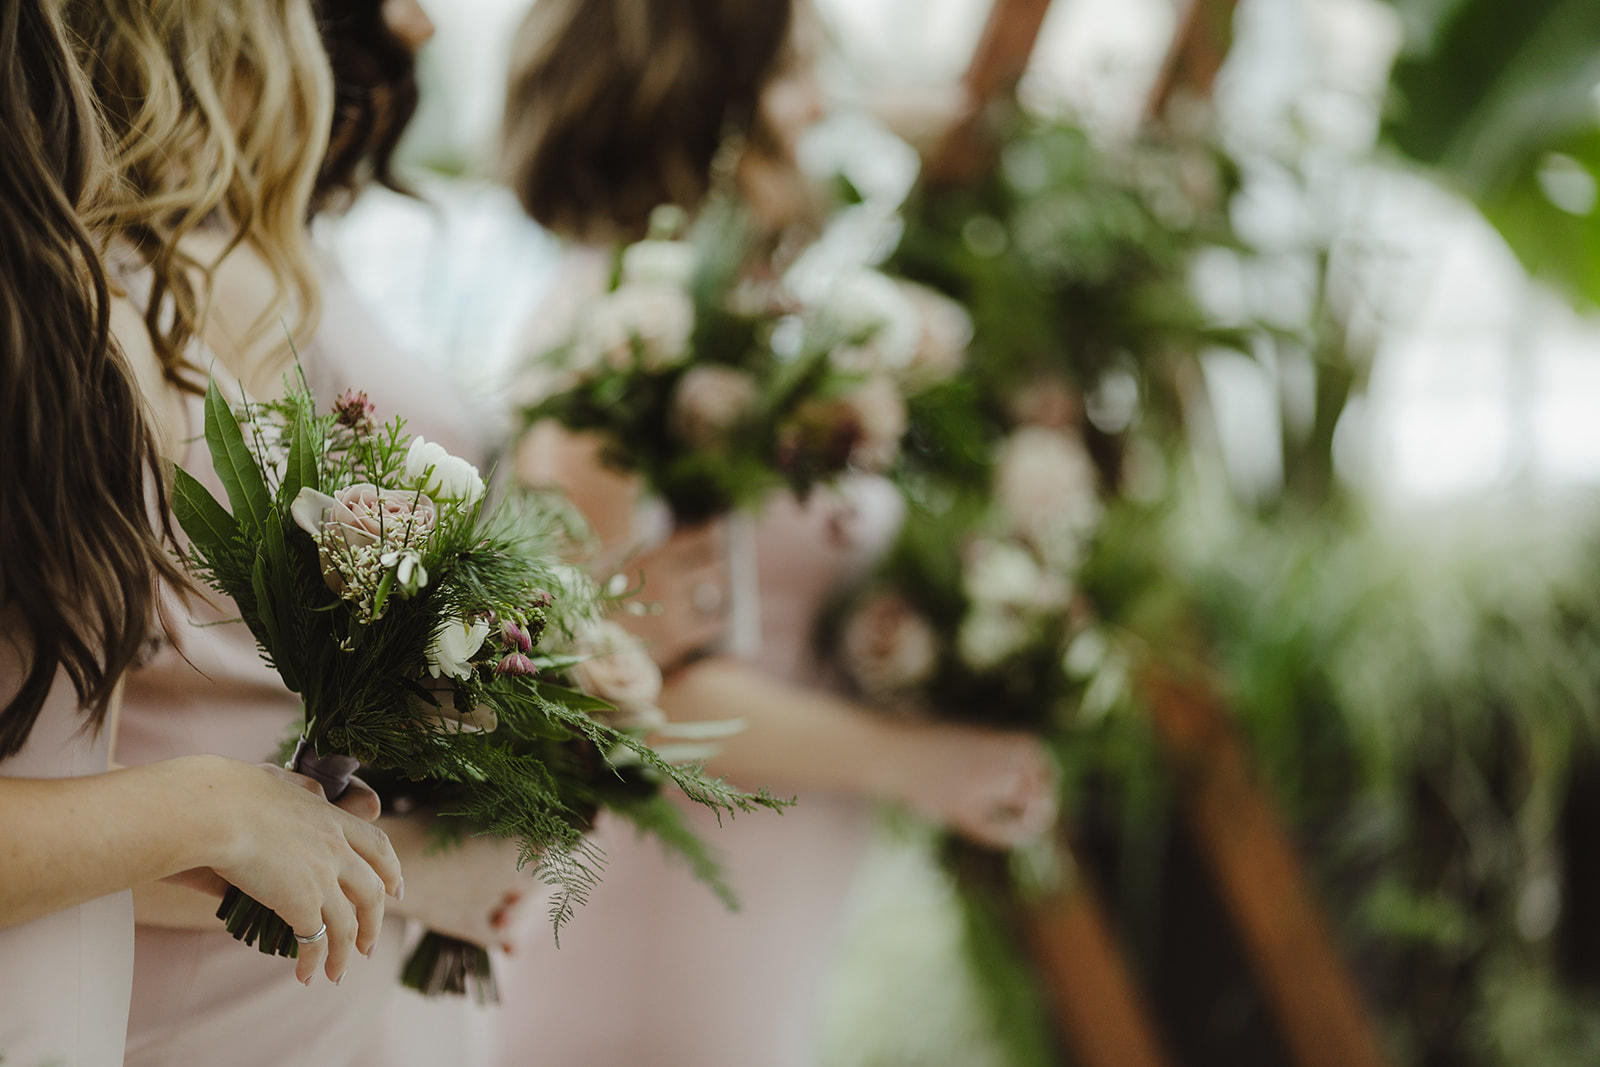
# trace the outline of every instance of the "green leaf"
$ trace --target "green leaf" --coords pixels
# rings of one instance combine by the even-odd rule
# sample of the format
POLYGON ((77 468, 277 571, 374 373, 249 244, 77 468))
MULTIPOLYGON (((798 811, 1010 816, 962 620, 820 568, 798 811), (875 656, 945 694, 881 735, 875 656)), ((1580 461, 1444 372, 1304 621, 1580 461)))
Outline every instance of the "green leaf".
POLYGON ((279 495, 280 505, 287 511, 302 488, 321 489, 317 450, 316 424, 311 420, 300 416, 294 422, 287 467, 279 495))
POLYGON ((239 422, 213 378, 209 383, 205 403, 205 432, 214 467, 232 503, 234 519, 242 526, 247 523, 258 529, 267 522, 271 501, 261 470, 246 442, 239 422))
POLYGON ((1600 213, 1594 199, 1600 180, 1600 119, 1592 92, 1600 79, 1600 23, 1592 0, 1462 0, 1445 6, 1407 0, 1397 5, 1410 22, 1409 52, 1396 66, 1391 84, 1395 99, 1385 131, 1389 141, 1413 159, 1438 169, 1450 183, 1475 200, 1529 271, 1580 298, 1600 303, 1600 213))
POLYGON ((171 483, 171 506, 180 526, 196 547, 208 560, 216 558, 228 550, 237 542, 240 532, 236 521, 198 480, 180 467, 173 465, 171 483))
POLYGON ((304 691, 297 655, 287 655, 282 622, 298 610, 293 598, 294 581, 292 581, 281 511, 272 507, 262 528, 262 539, 252 575, 252 585, 255 593, 257 614, 261 622, 261 631, 258 636, 288 689, 296 693, 304 691))

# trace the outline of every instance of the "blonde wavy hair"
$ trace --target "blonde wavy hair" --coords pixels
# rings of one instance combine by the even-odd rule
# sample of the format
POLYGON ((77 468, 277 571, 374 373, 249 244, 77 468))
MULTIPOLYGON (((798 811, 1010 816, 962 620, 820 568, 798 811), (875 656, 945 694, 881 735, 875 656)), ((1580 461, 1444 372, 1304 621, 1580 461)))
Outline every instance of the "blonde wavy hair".
POLYGON ((330 127, 334 88, 310 0, 65 0, 65 16, 111 129, 116 182, 90 214, 89 223, 129 247, 153 275, 145 322, 166 376, 177 388, 198 393, 204 384, 183 357, 189 341, 203 329, 215 265, 241 243, 259 253, 277 283, 276 297, 246 332, 245 344, 259 341, 285 317, 299 339, 310 335, 321 308, 307 225, 309 205, 330 127), (212 221, 227 226, 231 239, 217 260, 202 263, 180 246, 184 238, 212 221))

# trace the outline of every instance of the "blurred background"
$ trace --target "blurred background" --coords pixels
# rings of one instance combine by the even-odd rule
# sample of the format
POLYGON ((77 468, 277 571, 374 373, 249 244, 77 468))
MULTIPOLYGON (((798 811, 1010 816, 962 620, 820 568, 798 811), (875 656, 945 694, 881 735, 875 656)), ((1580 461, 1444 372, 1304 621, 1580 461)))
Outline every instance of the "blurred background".
MULTIPOLYGON (((1553 1065, 1600 1063, 1600 604, 1600 214, 1600 23, 1592 0, 815 0, 831 37, 823 71, 834 114, 808 136, 803 160, 893 268, 963 296, 988 351, 1057 346, 1076 366, 1095 455, 1118 490, 1083 576, 1110 638, 1084 654, 1088 693, 1059 724, 1069 801, 1064 845, 1014 858, 999 897, 925 828, 888 816, 853 903, 852 933, 828 1000, 828 1065, 1408 1063, 1553 1065), (958 192, 941 195, 920 174, 989 20, 1046 12, 1021 80, 986 112, 996 163, 958 192), (1179 699, 1134 667, 1152 648, 1184 678, 1179 699), (1291 842, 1293 878, 1280 882, 1279 840, 1291 842)), ((401 154, 417 200, 375 188, 318 234, 413 353, 461 376, 489 406, 556 271, 558 247, 493 179, 509 40, 527 0, 452 0, 428 5, 439 32, 421 55, 422 109, 401 154)))

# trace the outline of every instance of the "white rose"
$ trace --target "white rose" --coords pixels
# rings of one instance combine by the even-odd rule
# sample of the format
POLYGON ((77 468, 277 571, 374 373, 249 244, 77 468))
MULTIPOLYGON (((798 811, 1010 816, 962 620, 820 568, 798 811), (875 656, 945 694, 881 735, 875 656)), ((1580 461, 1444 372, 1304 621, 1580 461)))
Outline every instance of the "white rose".
POLYGON ((823 310, 824 320, 846 340, 832 352, 832 361, 842 370, 854 373, 866 373, 876 370, 902 372, 911 366, 922 340, 923 326, 916 307, 894 281, 879 272, 865 269, 846 273, 838 279, 823 310))
POLYGON ((629 246, 622 252, 621 277, 624 284, 664 284, 688 289, 692 283, 696 268, 696 255, 694 247, 689 242, 665 240, 645 240, 629 246))
POLYGON ((464 460, 449 453, 441 446, 417 437, 412 440, 405 459, 405 477, 431 495, 440 499, 458 501, 469 506, 476 502, 484 493, 485 485, 476 467, 464 460))
POLYGON ((478 653, 489 633, 489 624, 482 620, 470 622, 464 618, 444 621, 437 629, 427 650, 428 670, 432 678, 449 677, 467 681, 472 672, 471 660, 478 653))
POLYGON ((583 319, 568 364, 579 369, 605 365, 620 371, 633 367, 636 353, 645 370, 661 370, 675 365, 687 357, 694 324, 694 308, 690 295, 678 286, 655 283, 625 284, 594 304, 583 319))
POLYGON ((1093 532, 1103 513, 1097 490, 1097 471, 1079 438, 1041 426, 1027 426, 1016 431, 1001 445, 997 462, 996 495, 1003 513, 1016 531, 1043 549, 1066 539, 1079 539, 1093 532))
POLYGON ((1004 607, 991 605, 980 605, 964 618, 959 630, 957 642, 959 656, 971 669, 981 671, 992 669, 1026 647, 1030 634, 1028 625, 1012 611, 1004 607))
POLYGON ((605 620, 597 623, 579 636, 575 653, 591 657, 572 668, 574 680, 583 692, 612 704, 623 716, 619 726, 640 726, 656 724, 664 718, 658 706, 663 683, 660 668, 644 649, 642 642, 615 621, 605 620))
POLYGON ((979 540, 966 553, 963 570, 963 588, 973 604, 1044 610, 1062 608, 1069 602, 1071 591, 1063 579, 1041 566, 1026 546, 1010 541, 979 540))

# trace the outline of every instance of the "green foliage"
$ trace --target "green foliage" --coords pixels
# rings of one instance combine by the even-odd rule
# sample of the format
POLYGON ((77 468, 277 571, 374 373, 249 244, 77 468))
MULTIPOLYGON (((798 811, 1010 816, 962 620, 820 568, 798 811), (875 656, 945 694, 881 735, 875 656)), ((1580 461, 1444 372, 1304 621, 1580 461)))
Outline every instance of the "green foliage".
POLYGON ((845 401, 860 377, 838 371, 828 358, 836 346, 864 340, 797 302, 777 278, 778 266, 767 261, 744 213, 719 196, 702 213, 685 242, 649 241, 620 250, 612 292, 586 306, 572 338, 537 357, 530 371, 551 381, 550 394, 522 412, 527 424, 551 418, 570 430, 599 434, 603 460, 618 470, 635 472, 686 521, 698 521, 733 509, 760 507, 774 490, 787 487, 803 498, 817 484, 843 472, 862 433, 859 416, 845 401), (686 433, 680 424, 680 399, 686 379, 709 368, 722 372, 722 423, 686 433), (665 248, 691 255, 694 269, 686 284, 627 274, 627 253, 665 248), (657 324, 632 321, 638 313, 671 319, 669 304, 681 299, 692 307, 692 328, 686 340, 650 336, 657 324), (646 295, 653 303, 648 312, 619 309, 619 300, 646 295), (626 351, 615 350, 616 331, 628 334, 626 351), (726 394, 735 389, 749 394, 736 399, 726 394), (607 340, 597 343, 590 334, 598 330, 607 340), (774 344, 787 330, 788 342, 774 344))
MULTIPOLYGON (((391 550, 369 601, 356 584, 362 567, 380 564, 374 548, 364 564, 352 544, 325 524, 316 538, 290 515, 301 492, 367 483, 400 491, 398 502, 417 507, 422 489, 406 485, 403 472, 410 440, 398 419, 372 432, 320 414, 303 386, 278 403, 247 408, 242 423, 213 382, 207 396, 207 440, 233 509, 231 516, 192 476, 175 473, 175 515, 191 541, 191 564, 214 588, 235 600, 267 660, 305 704, 304 740, 316 753, 349 755, 395 779, 430 784, 475 831, 518 839, 523 860, 556 889, 551 915, 559 930, 600 877, 600 859, 585 835, 595 807, 613 795, 636 799, 599 784, 607 774, 622 781, 609 756, 624 750, 657 782, 671 782, 696 802, 731 812, 784 806, 766 793, 750 795, 666 761, 640 740, 595 718, 610 706, 535 676, 561 671, 573 663, 552 640, 571 637, 597 617, 602 597, 589 581, 561 561, 570 533, 564 514, 531 497, 513 498, 485 516, 482 502, 440 501, 432 529, 396 517, 376 543, 391 550), (523 631, 521 639, 493 631, 443 693, 422 685, 440 629, 484 620, 523 631), (502 671, 496 662, 528 639, 547 642, 518 670, 502 671), (398 578, 402 550, 415 555, 419 583, 398 578), (486 731, 462 723, 490 710, 498 723, 486 731), (592 754, 587 767, 576 764, 570 747, 576 740, 592 754), (340 592, 331 587, 324 570, 339 576, 340 592), (281 468, 271 458, 288 452, 281 468)), ((293 941, 276 917, 242 896, 224 904, 230 930, 268 952, 293 951, 293 941)), ((679 828, 666 827, 673 846, 693 853, 679 828)))
MULTIPOLYGON (((975 329, 968 376, 973 398, 991 421, 1006 421, 1001 406, 1042 377, 1064 380, 1084 395, 1091 394, 1110 372, 1132 372, 1138 379, 1144 419, 1174 427, 1181 419, 1169 361, 1192 357, 1209 344, 1238 342, 1236 333, 1211 327, 1188 293, 1189 258, 1200 246, 1233 244, 1222 209, 1228 176, 1221 160, 1202 147, 1143 142, 1117 154, 1094 145, 1083 131, 1068 124, 1023 120, 1007 136, 1001 168, 976 191, 920 195, 909 207, 905 236, 891 263, 897 271, 949 294, 971 311, 975 329)), ((954 440, 973 427, 956 420, 948 426, 954 440)), ((960 419, 946 409, 944 419, 960 419)))
POLYGON ((1392 143, 1411 158, 1436 169, 1477 203, 1530 271, 1583 301, 1600 302, 1600 212, 1596 211, 1595 183, 1600 182, 1600 105, 1593 92, 1600 79, 1600 23, 1589 0, 1465 0, 1443 5, 1397 0, 1408 23, 1408 50, 1398 63, 1391 82, 1394 96, 1386 131, 1392 143))

